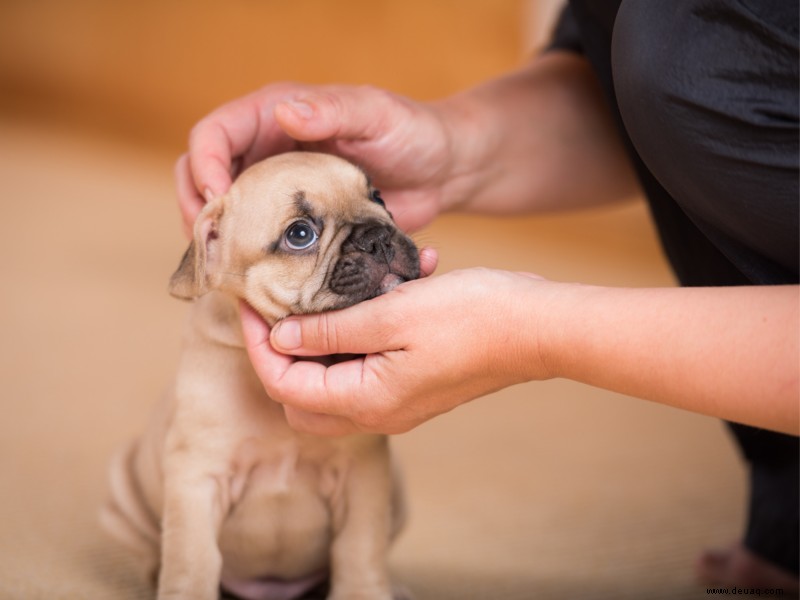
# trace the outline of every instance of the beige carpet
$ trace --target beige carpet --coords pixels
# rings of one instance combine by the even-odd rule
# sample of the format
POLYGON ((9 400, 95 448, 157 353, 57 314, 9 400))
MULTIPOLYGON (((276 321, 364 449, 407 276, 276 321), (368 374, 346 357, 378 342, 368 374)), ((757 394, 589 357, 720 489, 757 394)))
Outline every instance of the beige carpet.
MULTIPOLYGON (((164 286, 183 249, 171 184, 172 157, 43 127, 0 121, 0 180, 2 184, 0 328, 0 376, 4 418, 0 419, 0 599, 148 599, 153 593, 137 579, 126 555, 103 536, 94 518, 104 494, 106 460, 114 448, 137 432, 175 364, 184 305, 167 296, 164 286)), ((691 562, 702 547, 727 543, 738 535, 743 516, 743 470, 721 425, 715 421, 564 381, 522 385, 473 403, 394 440, 407 476, 412 508, 411 523, 392 553, 394 574, 419 600, 705 598, 706 591, 692 582, 691 562)), ((418 236, 441 250, 442 270, 475 265, 531 270, 552 278, 631 286, 671 284, 641 206, 627 206, 609 212, 509 221, 450 217, 418 236)))

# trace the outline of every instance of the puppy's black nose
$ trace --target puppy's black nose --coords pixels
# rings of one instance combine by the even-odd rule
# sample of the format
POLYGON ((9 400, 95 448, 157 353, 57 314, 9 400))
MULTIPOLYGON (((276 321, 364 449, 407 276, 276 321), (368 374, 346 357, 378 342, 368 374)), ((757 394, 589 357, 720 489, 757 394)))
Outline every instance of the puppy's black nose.
POLYGON ((353 249, 373 256, 378 259, 383 258, 387 261, 391 260, 394 254, 394 250, 392 245, 393 231, 385 225, 367 224, 355 226, 345 245, 351 245, 353 249))

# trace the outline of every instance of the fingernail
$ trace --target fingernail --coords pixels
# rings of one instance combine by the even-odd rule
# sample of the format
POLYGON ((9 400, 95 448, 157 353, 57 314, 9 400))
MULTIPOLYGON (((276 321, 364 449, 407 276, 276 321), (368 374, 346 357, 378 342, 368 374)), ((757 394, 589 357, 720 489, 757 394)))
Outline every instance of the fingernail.
POLYGON ((203 195, 206 201, 206 202, 210 202, 215 198, 215 194, 213 192, 210 187, 206 187, 203 192, 203 195))
POLYGON ((298 100, 289 100, 283 103, 283 104, 298 116, 303 119, 310 119, 314 114, 314 109, 312 105, 304 101, 298 100))
POLYGON ((296 320, 286 320, 280 322, 273 331, 272 341, 274 345, 285 350, 294 350, 301 347, 302 343, 301 326, 296 320))

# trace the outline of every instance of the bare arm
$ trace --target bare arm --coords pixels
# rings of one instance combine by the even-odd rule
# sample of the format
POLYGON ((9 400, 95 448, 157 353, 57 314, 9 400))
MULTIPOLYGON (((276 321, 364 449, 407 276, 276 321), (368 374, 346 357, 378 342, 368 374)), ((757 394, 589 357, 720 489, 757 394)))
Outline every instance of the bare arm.
POLYGON ((564 52, 553 52, 534 59, 521 68, 440 102, 423 103, 367 86, 314 86, 290 83, 272 84, 215 110, 192 128, 189 151, 175 166, 179 201, 187 233, 206 199, 225 193, 238 170, 270 155, 290 150, 312 148, 338 154, 364 167, 384 193, 387 204, 403 228, 419 229, 445 210, 467 210, 508 214, 573 207, 610 201, 634 195, 637 185, 591 70, 583 58, 564 52))
POLYGON ((546 327, 545 359, 553 374, 691 411, 797 435, 800 430, 800 393, 798 378, 800 371, 800 327, 798 286, 707 288, 622 289, 569 286, 560 297, 558 310, 550 313, 554 318, 546 327))
POLYGON ((798 286, 710 288, 620 289, 551 282, 525 275, 472 268, 405 284, 389 294, 338 312, 286 319, 269 335, 257 318, 246 319, 244 327, 252 361, 270 395, 285 404, 294 426, 319 433, 342 433, 365 430, 394 433, 408 430, 463 403, 515 383, 562 377, 707 415, 789 433, 798 434, 799 360, 798 286), (363 352, 367 357, 326 368, 316 363, 298 362, 279 351, 299 355, 363 352))
POLYGON ((595 76, 584 58, 568 52, 554 51, 535 58, 518 70, 450 98, 437 105, 453 139, 454 167, 451 181, 464 183, 464 189, 448 197, 450 209, 497 213, 509 213, 576 208, 630 198, 639 192, 638 183, 609 112, 595 76))

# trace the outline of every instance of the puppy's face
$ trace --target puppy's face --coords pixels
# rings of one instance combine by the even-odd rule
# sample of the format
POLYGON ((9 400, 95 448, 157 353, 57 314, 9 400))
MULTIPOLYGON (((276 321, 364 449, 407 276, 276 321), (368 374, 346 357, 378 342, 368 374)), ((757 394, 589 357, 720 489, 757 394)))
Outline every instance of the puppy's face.
POLYGON ((297 152, 275 156, 252 166, 239 177, 227 194, 208 204, 197 219, 194 230, 194 239, 170 282, 170 292, 180 298, 195 298, 215 288, 245 299, 271 324, 289 314, 317 312, 345 307, 387 292, 400 283, 419 277, 419 258, 413 242, 397 229, 378 194, 362 171, 344 160, 330 155, 297 152))

